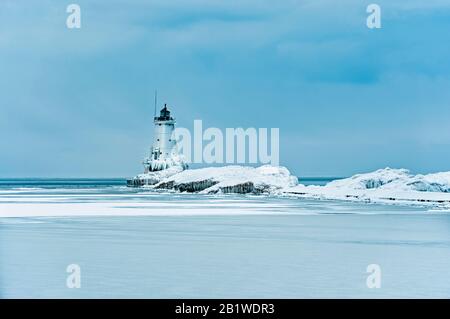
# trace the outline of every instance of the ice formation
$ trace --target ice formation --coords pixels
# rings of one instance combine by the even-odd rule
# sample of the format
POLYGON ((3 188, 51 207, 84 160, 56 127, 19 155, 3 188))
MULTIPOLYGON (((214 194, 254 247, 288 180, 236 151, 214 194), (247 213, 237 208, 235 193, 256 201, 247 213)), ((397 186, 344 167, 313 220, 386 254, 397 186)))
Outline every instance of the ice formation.
POLYGON ((281 192, 281 190, 288 187, 292 187, 298 184, 298 179, 294 176, 284 167, 265 165, 258 168, 239 166, 212 167, 197 169, 186 170, 171 176, 163 180, 154 186, 157 189, 171 189, 183 192, 197 192, 209 194, 216 193, 251 193, 256 194, 281 192))
POLYGON ((324 186, 306 186, 301 184, 289 189, 284 190, 286 194, 293 194, 304 197, 373 202, 389 203, 396 202, 422 204, 428 203, 435 204, 450 205, 450 172, 439 173, 424 175, 412 175, 407 169, 396 169, 387 168, 364 174, 358 174, 348 178, 333 181, 324 186))
POLYGON ((355 175, 349 178, 333 181, 327 184, 327 187, 331 188, 364 189, 378 189, 404 191, 439 192, 447 193, 450 192, 450 172, 437 173, 426 175, 412 175, 407 169, 397 169, 385 168, 369 173, 355 175))
POLYGON ((173 167, 177 167, 182 169, 186 169, 188 167, 183 156, 177 154, 173 154, 171 157, 167 158, 155 159, 151 160, 147 159, 144 162, 144 166, 146 166, 149 168, 145 171, 151 172, 155 172, 163 170, 166 170, 173 167))
MULTIPOLYGON (((146 173, 140 174, 135 177, 134 177, 132 181, 135 181, 136 184, 133 186, 145 186, 152 185, 156 184, 164 179, 181 172, 185 169, 180 165, 174 165, 162 170, 152 171, 146 173)), ((130 185, 130 182, 128 182, 128 185, 130 185)))

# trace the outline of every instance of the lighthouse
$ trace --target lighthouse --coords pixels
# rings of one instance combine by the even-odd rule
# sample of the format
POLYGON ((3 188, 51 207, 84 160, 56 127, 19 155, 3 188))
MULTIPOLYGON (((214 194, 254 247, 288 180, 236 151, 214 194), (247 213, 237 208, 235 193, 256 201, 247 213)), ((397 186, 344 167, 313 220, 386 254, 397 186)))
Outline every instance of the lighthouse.
POLYGON ((166 103, 161 110, 159 116, 154 116, 154 138, 149 157, 144 160, 145 173, 160 171, 175 166, 181 167, 182 169, 186 169, 187 165, 178 152, 176 140, 173 135, 175 128, 175 120, 171 115, 166 103))
MULTIPOLYGON (((127 180, 127 186, 132 187, 138 187, 157 184, 161 180, 189 168, 182 155, 178 153, 177 143, 174 137, 175 125, 175 120, 172 116, 166 104, 161 110, 159 116, 156 116, 156 111, 153 119, 154 125, 154 132, 153 143, 150 152, 150 156, 143 161, 144 169, 144 173, 127 180)), ((155 96, 155 110, 156 108, 156 94, 155 96)))

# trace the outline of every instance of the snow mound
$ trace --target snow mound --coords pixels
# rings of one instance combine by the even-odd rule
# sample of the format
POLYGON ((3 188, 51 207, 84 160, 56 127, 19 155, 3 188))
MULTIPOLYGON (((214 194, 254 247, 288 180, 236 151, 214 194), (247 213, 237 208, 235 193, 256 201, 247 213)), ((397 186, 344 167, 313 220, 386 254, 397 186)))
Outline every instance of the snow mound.
POLYGON ((280 167, 265 165, 257 168, 240 166, 210 167, 206 168, 186 170, 165 179, 153 186, 158 189, 171 189, 183 192, 197 192, 206 194, 223 193, 253 193, 255 194, 280 192, 283 188, 292 187, 298 184, 298 179, 294 176, 284 167, 280 167))
POLYGON ((368 173, 355 175, 349 178, 333 181, 323 186, 310 186, 300 185, 286 190, 286 194, 295 194, 302 197, 372 202, 390 203, 397 202, 419 204, 443 205, 450 206, 450 172, 446 172, 424 175, 412 175, 407 169, 396 169, 386 168, 368 173))
POLYGON ((398 190, 407 191, 436 192, 450 192, 450 172, 444 172, 425 175, 411 175, 409 171, 405 169, 396 169, 386 168, 368 173, 355 175, 349 178, 333 181, 327 184, 326 187, 331 188, 344 188, 357 190, 372 189, 398 190))
POLYGON ((358 174, 353 176, 349 178, 333 181, 325 185, 328 187, 342 188, 357 189, 373 189, 385 186, 394 182, 403 181, 408 180, 411 176, 408 170, 404 169, 397 169, 385 168, 370 173, 362 174, 358 174))
POLYGON ((413 189, 424 192, 439 192, 450 193, 450 172, 440 172, 442 173, 437 173, 425 175, 418 175, 411 178, 407 185, 413 189))

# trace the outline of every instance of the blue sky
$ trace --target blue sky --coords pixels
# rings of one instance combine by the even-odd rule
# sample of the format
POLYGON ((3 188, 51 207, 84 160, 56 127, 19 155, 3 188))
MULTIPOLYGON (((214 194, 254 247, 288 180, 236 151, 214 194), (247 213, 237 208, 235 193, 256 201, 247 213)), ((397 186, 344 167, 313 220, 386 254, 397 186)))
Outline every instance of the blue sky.
POLYGON ((205 127, 280 127, 280 162, 298 176, 344 176, 388 166, 408 168, 419 173, 450 170, 450 1, 444 1, 265 1, 158 0, 154 1, 73 1, 81 6, 82 28, 74 31, 66 28, 66 6, 72 2, 44 0, 37 2, 5 0, 0 3, 0 177, 96 177, 131 176, 143 170, 140 163, 148 151, 152 138, 153 92, 157 87, 161 102, 171 104, 179 126, 191 128, 194 119, 202 119, 205 127), (374 2, 382 8, 382 29, 371 30, 366 27, 366 6, 374 2))

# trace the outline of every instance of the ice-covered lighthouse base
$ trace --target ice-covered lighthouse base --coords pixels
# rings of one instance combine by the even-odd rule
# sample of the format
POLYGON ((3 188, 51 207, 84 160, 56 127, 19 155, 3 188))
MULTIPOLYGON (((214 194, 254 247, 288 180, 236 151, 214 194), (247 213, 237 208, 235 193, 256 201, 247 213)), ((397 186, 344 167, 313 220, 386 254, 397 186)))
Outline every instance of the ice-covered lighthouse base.
POLYGON ((163 170, 145 173, 136 176, 131 179, 127 180, 127 186, 132 187, 150 186, 158 183, 162 180, 183 171, 183 168, 179 166, 174 166, 163 170))
POLYGON ((154 160, 147 160, 143 163, 146 168, 146 173, 150 172, 154 172, 164 170, 171 169, 169 168, 176 167, 180 168, 183 170, 188 168, 188 166, 183 157, 178 155, 172 155, 171 157, 167 158, 160 159, 154 160))
POLYGON ((143 174, 140 174, 127 181, 127 186, 131 187, 135 187, 148 186, 156 184, 163 180, 183 171, 188 168, 187 164, 184 160, 182 156, 174 155, 169 158, 153 160, 147 159, 144 161, 145 171, 143 174))

